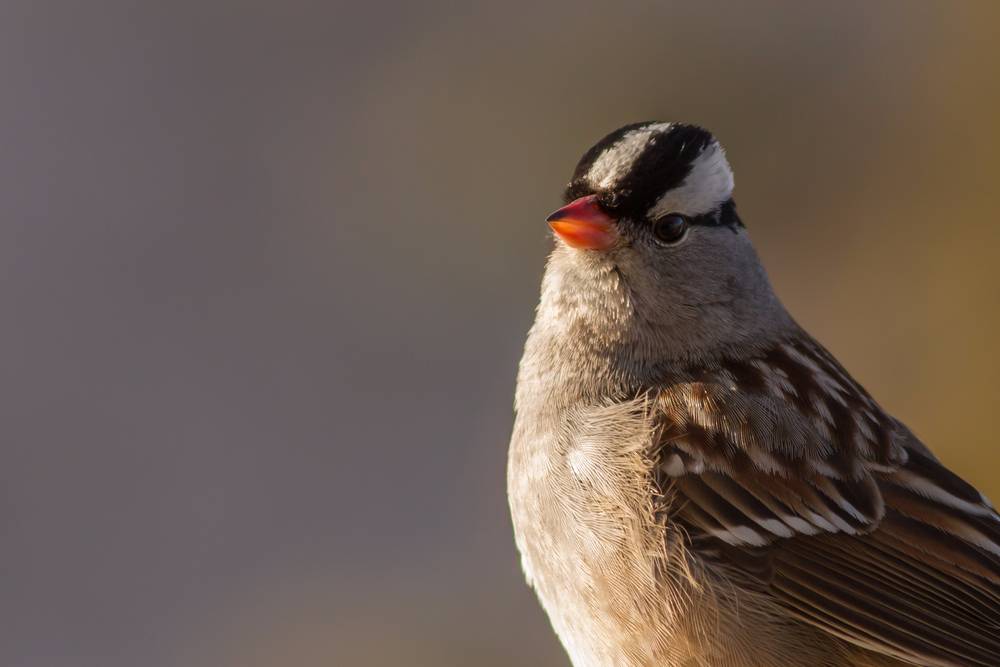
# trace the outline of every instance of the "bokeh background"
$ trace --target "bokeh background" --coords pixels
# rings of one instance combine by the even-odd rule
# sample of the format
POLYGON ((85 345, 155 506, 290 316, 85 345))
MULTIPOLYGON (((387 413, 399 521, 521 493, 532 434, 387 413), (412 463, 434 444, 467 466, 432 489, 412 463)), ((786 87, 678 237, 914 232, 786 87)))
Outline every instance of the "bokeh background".
POLYGON ((605 132, 637 119, 679 119, 705 124, 724 141, 737 174, 737 201, 776 286, 794 314, 958 472, 1000 498, 998 437, 1000 281, 1000 5, 994 2, 654 2, 356 3, 285 1, 60 2, 7 0, 0 5, 0 612, 0 664, 16 667, 178 667, 568 665, 521 576, 506 511, 504 480, 515 369, 550 241, 543 223, 580 153, 605 132))

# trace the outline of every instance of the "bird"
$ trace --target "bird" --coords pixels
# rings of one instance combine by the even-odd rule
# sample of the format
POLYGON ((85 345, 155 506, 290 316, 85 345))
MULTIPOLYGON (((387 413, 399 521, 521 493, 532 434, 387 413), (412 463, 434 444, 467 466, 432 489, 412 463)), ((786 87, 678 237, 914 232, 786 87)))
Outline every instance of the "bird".
POLYGON ((574 667, 955 667, 1000 665, 1000 518, 984 495, 944 465, 902 422, 888 413, 819 342, 796 323, 776 295, 733 201, 734 175, 722 146, 708 130, 693 124, 643 121, 616 129, 585 152, 571 176, 562 206, 547 218, 555 241, 542 278, 540 299, 517 372, 514 425, 508 453, 507 488, 514 537, 525 573, 574 667))

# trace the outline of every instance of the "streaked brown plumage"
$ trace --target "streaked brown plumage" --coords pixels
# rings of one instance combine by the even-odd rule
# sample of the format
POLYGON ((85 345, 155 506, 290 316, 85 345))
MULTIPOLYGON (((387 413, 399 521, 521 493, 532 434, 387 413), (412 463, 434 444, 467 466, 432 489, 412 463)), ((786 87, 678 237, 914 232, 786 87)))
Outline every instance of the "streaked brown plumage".
POLYGON ((667 381, 656 397, 664 425, 654 475, 668 502, 661 511, 688 533, 692 551, 722 568, 760 583, 791 614, 861 646, 919 664, 997 664, 1000 645, 1000 523, 979 492, 942 466, 904 427, 888 417, 823 349, 802 334, 757 359, 722 362, 713 370, 702 368, 667 381), (759 405, 781 400, 780 413, 759 405), (721 423, 738 424, 737 432, 721 423))
POLYGON ((548 265, 539 310, 521 363, 509 468, 509 490, 515 533, 525 569, 576 667, 826 665, 925 665, 939 667, 1000 665, 1000 518, 979 492, 944 467, 908 429, 885 412, 828 352, 790 319, 771 288, 731 204, 732 177, 717 142, 697 127, 639 123, 612 134, 584 156, 569 189, 603 232, 564 230, 548 265), (659 243, 652 236, 658 217, 675 211, 691 225, 679 242, 659 243))

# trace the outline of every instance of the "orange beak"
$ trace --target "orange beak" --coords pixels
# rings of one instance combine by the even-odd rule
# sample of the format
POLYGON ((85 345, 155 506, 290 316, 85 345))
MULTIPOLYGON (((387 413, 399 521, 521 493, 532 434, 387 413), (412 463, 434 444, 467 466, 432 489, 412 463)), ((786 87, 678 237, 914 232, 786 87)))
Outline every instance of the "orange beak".
POLYGON ((618 236, 615 226, 615 220, 602 210, 595 195, 589 195, 575 200, 551 214, 546 220, 556 235, 572 248, 594 250, 606 250, 614 244, 618 236))

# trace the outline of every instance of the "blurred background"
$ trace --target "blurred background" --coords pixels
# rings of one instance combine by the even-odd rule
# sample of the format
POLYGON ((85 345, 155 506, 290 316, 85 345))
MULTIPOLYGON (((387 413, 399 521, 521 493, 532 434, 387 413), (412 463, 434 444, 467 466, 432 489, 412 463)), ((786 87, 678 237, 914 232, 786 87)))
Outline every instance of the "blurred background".
POLYGON ((1000 454, 993 419, 1000 404, 996 326, 1000 325, 1000 229, 995 185, 1000 172, 1000 7, 994 2, 754 2, 358 3, 232 0, 86 3, 6 0, 0 9, 0 391, 0 664, 21 667, 568 665, 519 570, 505 503, 505 463, 515 370, 550 241, 544 222, 580 154, 600 136, 624 123, 644 119, 684 120, 709 126, 726 145, 736 173, 739 208, 787 306, 890 410, 910 424, 952 468, 1000 499, 1000 454))

